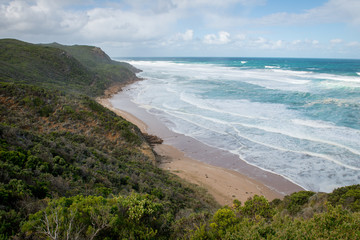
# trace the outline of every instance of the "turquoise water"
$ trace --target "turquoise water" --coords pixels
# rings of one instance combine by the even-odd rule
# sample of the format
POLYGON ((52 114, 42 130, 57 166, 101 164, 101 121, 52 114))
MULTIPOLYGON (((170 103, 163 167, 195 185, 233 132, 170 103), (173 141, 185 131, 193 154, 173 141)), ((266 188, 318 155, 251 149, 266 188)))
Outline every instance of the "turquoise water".
POLYGON ((173 131, 198 139, 208 145, 223 149, 236 154, 242 159, 251 164, 283 176, 309 190, 330 192, 333 188, 360 183, 360 60, 316 59, 241 58, 135 58, 124 60, 144 71, 138 75, 146 79, 131 86, 129 92, 132 100, 160 119, 173 131))

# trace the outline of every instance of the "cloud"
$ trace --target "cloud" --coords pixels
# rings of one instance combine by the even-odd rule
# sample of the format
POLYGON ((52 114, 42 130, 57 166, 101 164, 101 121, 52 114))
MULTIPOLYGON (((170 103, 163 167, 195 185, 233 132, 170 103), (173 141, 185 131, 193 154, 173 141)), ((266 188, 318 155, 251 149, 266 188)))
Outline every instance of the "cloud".
POLYGON ((341 39, 331 39, 330 42, 332 44, 339 44, 343 42, 343 40, 341 39))
POLYGON ((123 3, 127 6, 124 8, 129 8, 133 11, 140 11, 151 12, 157 14, 167 13, 177 8, 177 3, 176 5, 175 1, 161 0, 143 1, 145 0, 124 0, 123 3))
POLYGON ((322 6, 310 9, 298 14, 295 13, 281 12, 269 15, 256 20, 257 24, 268 25, 280 25, 309 24, 336 23, 338 22, 356 25, 360 25, 360 1, 356 0, 331 0, 322 5, 322 6))
POLYGON ((88 10, 83 7, 86 1, 78 0, 74 3, 79 3, 82 7, 75 11, 74 8, 67 8, 72 4, 70 0, 57 1, 53 0, 13 0, 6 3, 0 3, 0 36, 8 36, 26 35, 51 37, 57 42, 59 38, 66 39, 71 38, 73 42, 82 41, 100 42, 127 41, 148 41, 166 35, 174 22, 178 19, 178 15, 165 12, 144 14, 144 12, 126 8, 120 5, 116 5, 105 7, 93 7, 88 10))
POLYGON ((183 43, 187 43, 192 42, 194 33, 194 31, 190 29, 189 29, 182 33, 178 33, 167 39, 166 38, 159 44, 162 46, 168 46, 172 45, 172 46, 176 45, 177 46, 181 46, 185 44, 183 43))
POLYGON ((199 49, 199 53, 209 53, 209 49, 216 51, 227 50, 231 55, 239 49, 244 50, 250 49, 254 52, 280 52, 284 50, 292 50, 300 52, 325 49, 330 52, 339 49, 358 49, 360 45, 358 40, 359 31, 357 30, 343 36, 340 34, 347 34, 348 28, 343 28, 343 23, 358 28, 360 24, 360 0, 329 0, 320 6, 300 12, 274 12, 268 15, 260 15, 265 8, 260 7, 258 13, 256 6, 267 5, 267 0, 155 0, 151 1, 143 0, 110 0, 106 1, 88 0, 0 0, 0 37, 13 37, 32 42, 56 41, 68 44, 94 44, 111 49, 120 49, 130 56, 133 49, 151 49, 163 52, 179 50, 182 54, 186 49, 199 49), (303 26, 310 25, 309 32, 300 27, 295 37, 290 35, 288 26, 303 26), (311 31, 318 27, 325 33, 323 26, 332 30, 330 37, 311 31), (351 36, 353 42, 340 39, 337 35, 347 40, 351 36), (219 46, 214 49, 213 45, 219 46))
POLYGON ((186 32, 184 33, 180 33, 176 34, 175 39, 180 40, 187 41, 191 41, 193 38, 194 31, 192 30, 186 30, 186 32))
POLYGON ((232 29, 249 26, 255 27, 272 26, 289 26, 310 25, 314 25, 338 23, 342 23, 358 27, 360 24, 360 0, 329 0, 329 1, 320 6, 310 9, 308 9, 300 13, 288 12, 277 12, 267 15, 261 17, 253 18, 240 14, 236 16, 228 14, 223 14, 223 12, 215 11, 209 11, 204 14, 208 26, 223 29, 232 29))
POLYGON ((106 8, 98 8, 87 11, 88 21, 85 26, 81 30, 81 35, 88 39, 108 41, 148 41, 165 35, 176 19, 175 16, 168 13, 149 15, 145 15, 129 11, 124 11, 120 9, 106 8))
POLYGON ((312 40, 307 39, 303 40, 295 40, 291 42, 290 41, 290 45, 294 46, 307 48, 312 47, 318 46, 320 42, 317 40, 312 40))
POLYGON ((353 41, 346 44, 348 45, 346 46, 351 47, 360 47, 360 42, 356 41, 353 41))
POLYGON ((273 50, 276 49, 285 48, 285 43, 283 40, 279 40, 273 41, 267 39, 263 37, 259 37, 254 39, 249 39, 246 45, 245 46, 250 48, 263 49, 273 50))
POLYGON ((85 25, 87 19, 86 15, 78 12, 67 11, 63 11, 60 5, 55 1, 49 1, 41 0, 33 1, 15 0, 5 4, 0 5, 0 33, 6 32, 36 34, 46 33, 47 34, 62 34, 76 31, 85 25))
POLYGON ((205 0, 173 0, 173 3, 177 6, 181 8, 185 8, 204 7, 214 6, 217 7, 226 8, 232 5, 239 4, 245 6, 252 6, 263 5, 268 1, 264 0, 211 0, 213 1, 205 0))
POLYGON ((211 34, 205 35, 204 38, 203 42, 207 44, 215 44, 220 45, 229 43, 231 41, 230 39, 230 35, 229 33, 224 31, 221 31, 217 34, 219 35, 211 34))

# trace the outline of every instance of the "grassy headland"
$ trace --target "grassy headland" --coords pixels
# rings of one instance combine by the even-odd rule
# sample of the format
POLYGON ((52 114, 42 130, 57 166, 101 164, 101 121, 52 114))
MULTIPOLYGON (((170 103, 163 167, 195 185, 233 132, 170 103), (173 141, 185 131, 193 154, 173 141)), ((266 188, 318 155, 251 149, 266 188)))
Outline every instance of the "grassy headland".
POLYGON ((88 46, 36 45, 10 39, 0 40, 0 239, 197 239, 304 239, 360 239, 360 185, 339 188, 330 194, 302 191, 270 203, 263 197, 255 196, 242 204, 235 200, 233 207, 220 208, 206 192, 154 166, 153 161, 155 157, 148 143, 138 128, 97 103, 94 98, 104 94, 105 89, 115 84, 133 81, 138 70, 127 64, 112 61, 101 49, 88 46))

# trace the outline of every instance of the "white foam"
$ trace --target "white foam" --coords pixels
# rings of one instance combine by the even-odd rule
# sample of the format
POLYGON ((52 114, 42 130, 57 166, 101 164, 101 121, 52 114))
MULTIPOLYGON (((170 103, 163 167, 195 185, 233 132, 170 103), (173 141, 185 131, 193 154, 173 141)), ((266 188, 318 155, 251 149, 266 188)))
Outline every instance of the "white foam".
MULTIPOLYGON (((360 152, 360 131, 353 129, 337 126, 329 122, 307 119, 300 113, 294 110, 288 109, 286 105, 255 102, 243 99, 241 95, 231 99, 225 98, 222 94, 230 93, 238 87, 252 87, 243 83, 258 85, 264 88, 301 92, 318 92, 330 87, 357 85, 356 81, 348 81, 352 77, 316 73, 308 71, 293 71, 276 68, 256 69, 232 68, 215 65, 178 63, 167 61, 135 61, 131 63, 144 71, 139 75, 147 79, 134 84, 129 90, 129 94, 136 102, 163 120, 176 132, 191 136, 208 145, 217 147, 237 154, 249 163, 279 174, 311 190, 331 191, 333 187, 345 184, 354 184, 360 180, 359 166, 360 152), (209 91, 215 96, 208 96, 209 91)), ((317 102, 313 102, 303 107, 309 107, 317 102)), ((319 103, 326 101, 320 98, 319 103)), ((350 103, 344 99, 344 104, 350 103)))
MULTIPOLYGON (((275 145, 266 143, 259 141, 253 140, 255 139, 248 138, 243 135, 235 128, 234 128, 240 136, 244 138, 248 139, 248 140, 261 145, 274 149, 284 152, 290 152, 297 153, 303 155, 307 155, 320 158, 323 159, 325 159, 334 163, 340 166, 350 169, 360 171, 360 168, 345 164, 339 161, 334 158, 330 157, 329 155, 316 153, 315 152, 305 151, 298 151, 280 147, 275 145)), ((253 127, 256 128, 258 127, 253 127)))
POLYGON ((260 112, 255 110, 256 108, 251 107, 248 109, 252 109, 256 111, 249 112, 251 111, 241 111, 242 113, 246 112, 248 114, 242 114, 238 112, 235 111, 237 110, 232 108, 227 110, 225 106, 238 106, 238 109, 241 105, 243 110, 245 106, 247 109, 250 104, 252 104, 253 105, 257 103, 251 103, 249 101, 245 100, 235 101, 231 101, 231 103, 228 101, 223 101, 219 104, 216 102, 205 102, 200 99, 193 97, 188 94, 185 94, 184 92, 180 94, 180 99, 185 102, 196 107, 197 108, 211 111, 212 112, 216 112, 222 114, 226 114, 238 117, 246 118, 251 119, 260 119, 264 120, 268 119, 268 117, 264 117, 263 114, 265 112, 260 112), (219 106, 222 105, 223 107, 219 106))
MULTIPOLYGON (((293 132, 285 131, 280 129, 276 129, 268 127, 252 125, 248 124, 240 124, 242 125, 249 128, 254 128, 262 130, 269 133, 276 133, 293 138, 310 141, 314 143, 319 143, 333 146, 337 148, 341 148, 346 150, 350 152, 355 155, 358 155, 360 158, 360 151, 357 150, 342 144, 317 138, 308 134, 307 135, 299 133, 297 134, 291 133, 293 132)), ((355 168, 353 169, 360 170, 360 168, 355 168)), ((324 157, 325 155, 320 154, 324 157)))
POLYGON ((295 119, 290 120, 295 124, 301 125, 314 128, 322 128, 327 129, 334 128, 334 124, 331 123, 318 120, 313 120, 295 119))

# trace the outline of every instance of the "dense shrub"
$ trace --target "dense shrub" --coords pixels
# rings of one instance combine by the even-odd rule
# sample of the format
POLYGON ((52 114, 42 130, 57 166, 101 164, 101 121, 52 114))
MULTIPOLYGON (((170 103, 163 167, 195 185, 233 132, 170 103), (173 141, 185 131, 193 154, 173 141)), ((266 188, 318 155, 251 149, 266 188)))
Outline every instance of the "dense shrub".
POLYGON ((329 193, 329 202, 334 206, 339 205, 339 204, 348 209, 352 211, 360 211, 360 185, 353 185, 351 186, 343 187, 335 189, 330 195, 329 193))
POLYGON ((68 198, 61 198, 50 201, 46 208, 34 214, 30 215, 29 220, 23 224, 22 231, 27 238, 46 239, 146 239, 161 238, 164 233, 161 230, 161 224, 163 211, 161 203, 157 203, 148 195, 140 195, 134 193, 127 197, 119 196, 109 198, 105 198, 101 196, 89 196, 85 197, 80 195, 68 198))
MULTIPOLYGON (((256 213, 256 218, 248 218, 241 215, 234 214, 239 211, 239 205, 236 203, 237 207, 233 209, 227 208, 220 209, 215 213, 212 222, 205 224, 199 224, 197 230, 194 231, 190 237, 192 239, 315 239, 360 239, 360 216, 359 212, 352 212, 344 209, 340 206, 334 207, 328 205, 326 211, 320 213, 316 213, 311 219, 305 219, 301 217, 292 217, 289 215, 283 215, 279 212, 275 210, 273 217, 269 218, 265 218, 256 213)), ((249 199, 250 203, 245 202, 244 206, 253 204, 253 199, 249 199)))
POLYGON ((291 215, 294 215, 299 212, 304 204, 308 203, 310 197, 314 195, 316 193, 309 191, 300 191, 298 192, 292 193, 291 195, 285 196, 283 203, 284 204, 284 208, 288 210, 291 215))

